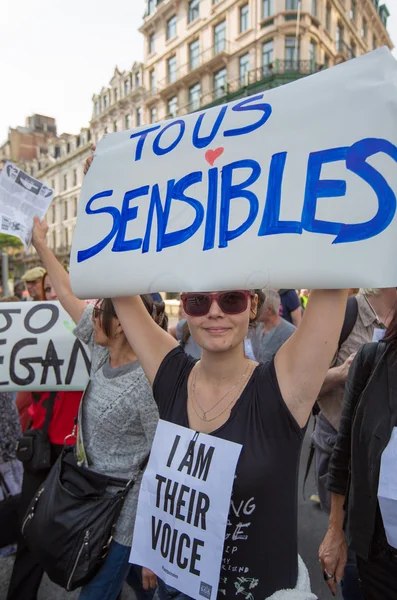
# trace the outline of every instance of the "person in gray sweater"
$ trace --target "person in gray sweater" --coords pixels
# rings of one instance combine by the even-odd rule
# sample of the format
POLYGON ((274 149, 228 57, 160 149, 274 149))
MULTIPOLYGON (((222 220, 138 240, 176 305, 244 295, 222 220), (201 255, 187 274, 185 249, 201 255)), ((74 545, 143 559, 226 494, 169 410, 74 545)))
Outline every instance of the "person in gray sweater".
POLYGON ((281 300, 277 291, 271 288, 263 289, 265 300, 256 327, 249 334, 253 350, 256 360, 262 363, 269 361, 273 358, 281 346, 289 339, 296 329, 296 327, 287 321, 280 317, 280 308, 281 300))
MULTIPOLYGON (((33 233, 33 243, 50 277, 60 302, 76 324, 75 335, 91 349, 91 370, 90 381, 80 406, 76 450, 76 457, 79 463, 99 473, 115 477, 134 480, 135 484, 127 496, 121 513, 116 525, 114 537, 105 563, 97 574, 81 591, 79 600, 114 600, 118 597, 129 569, 129 558, 142 473, 141 467, 149 454, 158 420, 158 410, 153 398, 151 387, 135 354, 125 336, 110 299, 99 300, 94 304, 88 304, 74 296, 67 273, 46 244, 47 224, 36 218, 33 233)), ((148 312, 163 329, 167 330, 167 319, 164 313, 156 309, 156 305, 149 295, 141 297, 148 312)), ((145 568, 142 573, 144 589, 156 587, 157 583, 155 575, 145 568)))

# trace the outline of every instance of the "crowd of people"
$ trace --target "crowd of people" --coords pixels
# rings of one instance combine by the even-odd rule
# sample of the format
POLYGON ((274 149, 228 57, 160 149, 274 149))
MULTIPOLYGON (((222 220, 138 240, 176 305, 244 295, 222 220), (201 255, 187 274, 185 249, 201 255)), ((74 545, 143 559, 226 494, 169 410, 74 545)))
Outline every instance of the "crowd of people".
MULTIPOLYGON (((91 373, 88 388, 84 391, 34 392, 0 394, 0 495, 19 494, 18 505, 20 524, 44 481, 69 444, 77 466, 95 474, 135 482, 122 505, 103 563, 81 589, 81 600, 116 600, 127 580, 139 598, 190 600, 188 595, 160 580, 150 569, 129 564, 140 484, 159 419, 243 445, 232 491, 234 506, 255 497, 249 535, 235 541, 235 553, 227 558, 227 576, 222 572, 222 595, 228 599, 236 596, 238 567, 245 564, 249 577, 238 588, 244 596, 257 600, 284 598, 314 600, 306 567, 298 555, 297 518, 297 477, 301 448, 311 414, 315 419, 313 442, 317 490, 321 509, 329 513, 329 527, 318 553, 324 578, 334 596, 340 582, 345 600, 391 600, 397 597, 397 398, 396 394, 397 288, 352 290, 240 290, 181 294, 178 324, 169 327, 165 304, 159 294, 98 300, 88 303, 74 296, 67 273, 46 244, 47 224, 35 218, 32 241, 43 265, 27 272, 8 301, 25 300, 23 285, 33 301, 58 300, 76 324, 75 335, 91 349, 91 373), (14 444, 22 432, 44 431, 50 443, 50 456, 45 468, 37 469, 31 461, 18 462, 14 444)), ((44 569, 31 547, 20 534, 14 543, 0 550, 0 554, 16 554, 7 600, 36 600, 44 569)), ((227 526, 238 526, 238 517, 231 510, 227 526)))

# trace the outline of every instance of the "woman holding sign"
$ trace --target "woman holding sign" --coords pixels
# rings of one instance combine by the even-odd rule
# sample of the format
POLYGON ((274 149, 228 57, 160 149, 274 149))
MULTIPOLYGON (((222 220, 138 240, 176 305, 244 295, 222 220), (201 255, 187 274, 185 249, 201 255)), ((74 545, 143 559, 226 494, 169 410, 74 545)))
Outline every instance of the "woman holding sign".
POLYGON ((202 359, 197 362, 187 356, 171 337, 153 325, 139 297, 114 299, 114 303, 124 331, 153 386, 154 395, 162 419, 234 442, 242 444, 243 448, 238 462, 228 522, 219 590, 219 597, 233 598, 238 591, 254 600, 262 600, 283 589, 295 589, 298 577, 297 517, 297 489, 299 456, 307 422, 336 348, 346 305, 347 292, 335 290, 312 292, 300 327, 278 352, 274 360, 262 366, 244 357, 243 344, 250 322, 256 318, 257 298, 251 291, 237 290, 232 292, 188 293, 181 296, 192 337, 203 348, 202 359))
MULTIPOLYGON (((75 454, 79 465, 83 465, 97 473, 134 481, 134 485, 126 496, 104 564, 90 582, 82 588, 80 600, 115 600, 120 592, 129 569, 129 557, 141 475, 141 469, 149 453, 158 418, 158 411, 148 382, 135 354, 125 336, 110 299, 104 299, 90 305, 74 296, 67 273, 46 244, 47 224, 35 218, 32 241, 46 269, 58 299, 76 324, 75 335, 91 349, 91 368, 90 381, 80 406, 75 454)), ((158 329, 167 329, 167 317, 148 295, 141 298, 148 315, 158 329)), ((143 584, 145 588, 155 587, 156 579, 153 573, 144 569, 143 584)), ((8 600, 35 599, 35 590, 31 595, 24 589, 20 589, 18 594, 9 595, 8 600)))

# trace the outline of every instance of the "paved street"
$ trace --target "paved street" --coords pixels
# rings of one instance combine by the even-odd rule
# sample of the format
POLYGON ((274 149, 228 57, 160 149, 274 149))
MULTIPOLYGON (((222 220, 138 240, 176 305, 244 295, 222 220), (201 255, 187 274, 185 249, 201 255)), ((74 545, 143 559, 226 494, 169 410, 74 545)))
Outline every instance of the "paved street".
MULTIPOLYGON (((299 489, 299 544, 300 552, 309 569, 312 581, 313 592, 317 594, 320 600, 331 600, 332 597, 322 578, 317 556, 318 547, 324 535, 327 525, 327 517, 314 505, 309 500, 311 493, 315 491, 313 471, 311 471, 306 488, 306 502, 302 497, 302 480, 305 469, 309 444, 309 435, 312 429, 310 424, 305 441, 302 456, 300 472, 302 477, 299 489)), ((73 600, 78 597, 78 592, 68 593, 55 586, 45 579, 42 584, 38 600, 73 600)), ((0 600, 5 600, 12 559, 0 559, 0 600)), ((127 586, 123 592, 122 600, 134 600, 134 595, 127 586)))

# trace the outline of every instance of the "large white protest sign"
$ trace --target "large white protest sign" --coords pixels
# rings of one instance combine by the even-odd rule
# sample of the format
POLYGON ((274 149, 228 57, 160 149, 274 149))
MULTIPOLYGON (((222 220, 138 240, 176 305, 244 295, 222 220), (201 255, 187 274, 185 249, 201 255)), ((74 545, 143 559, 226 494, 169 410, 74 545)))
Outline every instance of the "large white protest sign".
POLYGON ((20 239, 27 250, 31 242, 33 222, 34 215, 43 219, 53 198, 54 190, 50 188, 40 181, 29 175, 11 163, 7 161, 4 167, 0 174, 0 233, 12 235, 20 239))
POLYGON ((147 567, 172 586, 197 600, 214 600, 217 596, 227 521, 235 472, 242 446, 216 437, 200 433, 160 420, 156 431, 149 462, 142 480, 130 558, 130 562, 147 567))
POLYGON ((0 304, 0 391, 84 390, 87 384, 90 370, 90 357, 88 348, 73 335, 74 324, 59 302, 13 302, 0 304))
POLYGON ((102 297, 160 291, 203 291, 265 287, 384 287, 397 285, 397 230, 396 207, 397 177, 397 63, 386 47, 298 81, 236 102, 134 130, 107 135, 98 146, 95 159, 83 185, 71 257, 71 279, 74 292, 81 297, 102 297))

